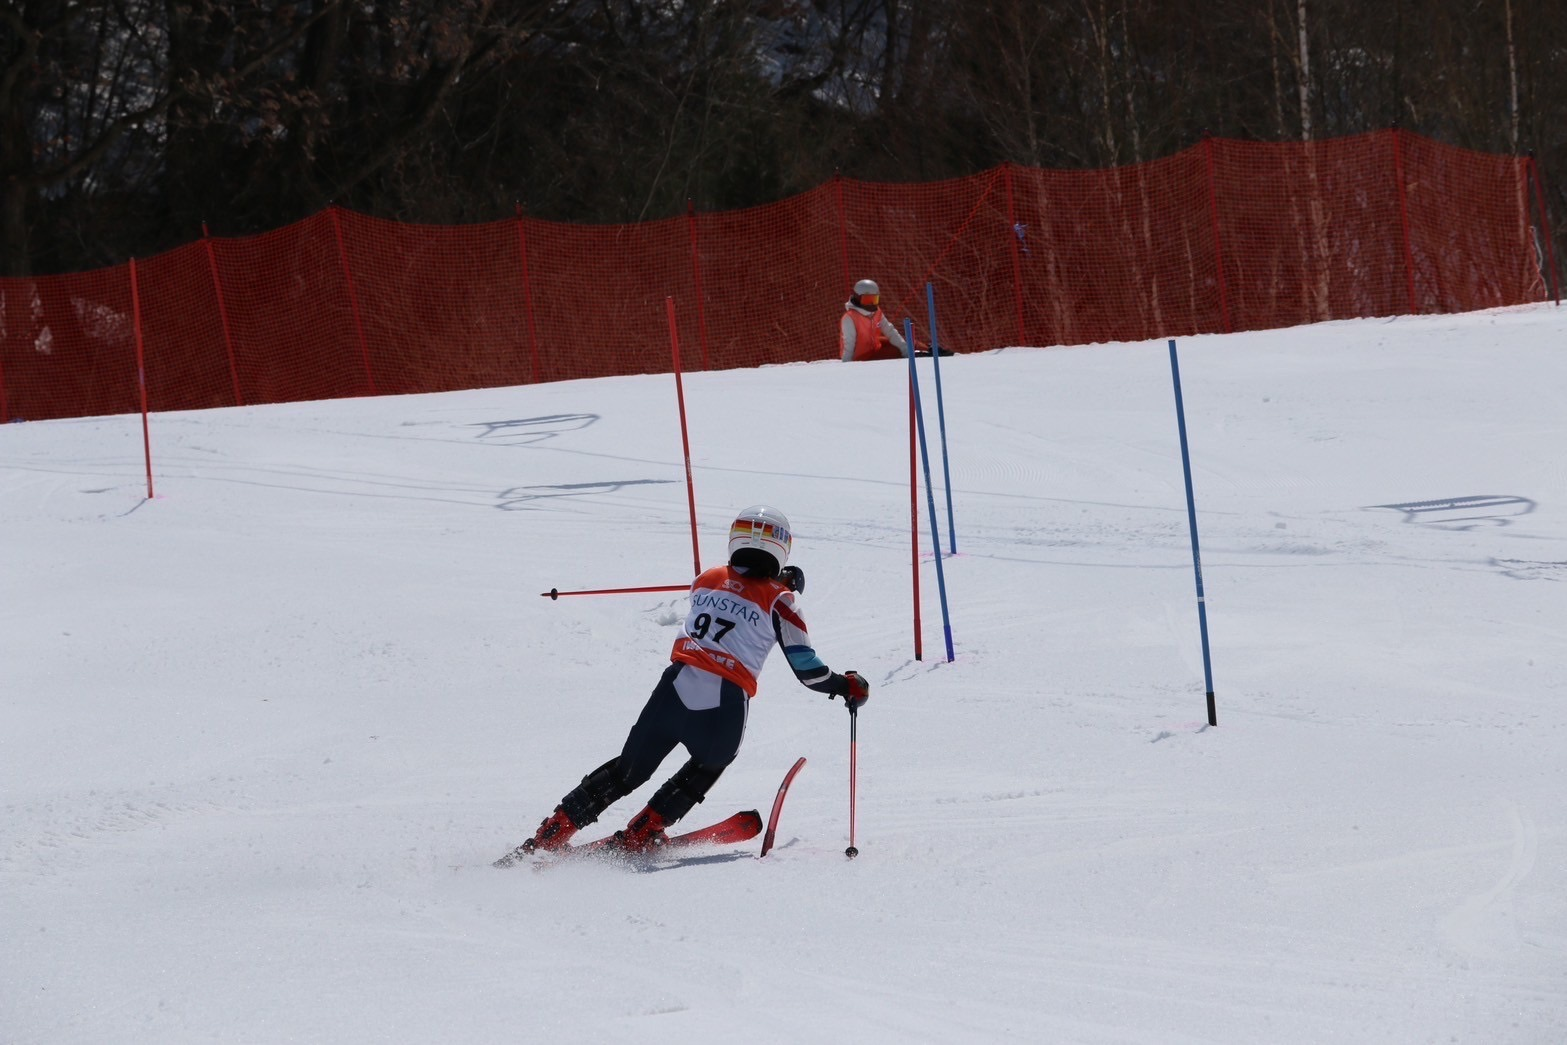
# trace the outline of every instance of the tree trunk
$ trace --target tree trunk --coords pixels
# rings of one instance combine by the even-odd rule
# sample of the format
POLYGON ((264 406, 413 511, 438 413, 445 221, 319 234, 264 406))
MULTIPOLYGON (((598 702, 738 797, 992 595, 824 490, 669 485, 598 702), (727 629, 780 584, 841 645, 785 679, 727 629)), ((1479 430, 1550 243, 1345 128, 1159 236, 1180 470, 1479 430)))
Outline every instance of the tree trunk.
POLYGON ((4 182, 4 198, 0 205, 0 242, 3 246, 3 262, 0 266, 0 276, 13 277, 26 277, 31 275, 30 254, 30 244, 28 232, 28 202, 30 194, 30 188, 16 176, 10 176, 4 182))
POLYGON ((1306 143, 1312 141, 1312 127, 1310 85, 1310 62, 1307 20, 1307 0, 1297 0, 1297 11, 1299 51, 1299 60, 1297 68, 1297 81, 1301 127, 1301 140, 1306 143))
POLYGON ((1505 31, 1510 93, 1509 113, 1510 117, 1510 141, 1512 154, 1516 156, 1520 151, 1520 117, 1518 73, 1511 0, 1506 0, 1504 5, 1505 31))

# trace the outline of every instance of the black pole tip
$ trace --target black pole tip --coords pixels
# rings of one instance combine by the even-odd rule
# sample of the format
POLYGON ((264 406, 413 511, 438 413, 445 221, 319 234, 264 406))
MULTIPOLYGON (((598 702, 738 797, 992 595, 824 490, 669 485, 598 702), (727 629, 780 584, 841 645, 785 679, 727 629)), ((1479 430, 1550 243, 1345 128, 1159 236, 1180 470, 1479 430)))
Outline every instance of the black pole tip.
POLYGON ((546 595, 554 601, 557 601, 559 596, 558 589, 553 588, 548 592, 540 594, 546 595))
POLYGON ((857 857, 859 852, 857 848, 851 845, 845 849, 845 856, 850 859, 857 857))

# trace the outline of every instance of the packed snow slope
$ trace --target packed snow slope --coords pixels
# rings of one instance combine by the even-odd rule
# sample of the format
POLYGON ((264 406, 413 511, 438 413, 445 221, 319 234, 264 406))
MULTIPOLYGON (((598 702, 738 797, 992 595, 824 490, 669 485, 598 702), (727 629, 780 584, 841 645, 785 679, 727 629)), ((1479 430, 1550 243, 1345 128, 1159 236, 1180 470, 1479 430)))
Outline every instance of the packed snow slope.
MULTIPOLYGON (((687 826, 770 804, 785 769, 804 755, 774 851, 708 849, 643 871, 605 864, 498 871, 489 862, 523 839, 582 775, 615 754, 665 662, 686 606, 680 592, 541 598, 540 591, 687 584, 695 567, 674 379, 664 374, 449 394, 162 414, 150 420, 157 497, 147 501, 139 417, 0 426, 0 1041, 23 1043, 322 1042, 779 1043, 1562 1043, 1567 1025, 1567 311, 1544 307, 1450 317, 1363 321, 1179 342, 1219 725, 1208 729, 1193 565, 1167 344, 1004 349, 940 361, 955 536, 949 532, 932 361, 919 361, 943 556, 938 577, 923 482, 918 503, 923 659, 914 658, 907 364, 800 364, 684 377, 701 564, 719 563, 733 512, 766 501, 792 518, 807 622, 826 662, 873 682, 858 728, 857 860, 849 861, 849 720, 841 705, 798 687, 779 654, 768 661, 740 755, 687 826), (944 580, 956 659, 946 659, 939 583, 944 580)), ((684 757, 679 753, 584 837, 621 827, 684 757)))

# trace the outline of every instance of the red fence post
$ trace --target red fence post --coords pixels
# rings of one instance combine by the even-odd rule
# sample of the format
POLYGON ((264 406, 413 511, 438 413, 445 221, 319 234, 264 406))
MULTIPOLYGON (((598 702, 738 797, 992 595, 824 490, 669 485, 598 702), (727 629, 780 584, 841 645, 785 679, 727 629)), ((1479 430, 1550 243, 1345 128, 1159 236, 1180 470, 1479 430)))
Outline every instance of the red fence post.
POLYGON ((129 274, 133 311, 134 340, 143 435, 147 482, 147 499, 154 499, 153 479, 150 458, 150 435, 148 419, 148 402, 145 372, 143 340, 136 262, 132 257, 129 262, 129 274))
MULTIPOLYGON (((0 335, 0 424, 6 423, 10 417, 10 414, 4 379, 3 350, 5 338, 0 335)), ((0 305, 5 304, 7 295, 4 291, 0 289, 0 305)))
POLYGON ((688 198, 688 220, 698 321, 699 338, 701 346, 704 370, 710 370, 707 330, 705 320, 705 298, 701 273, 701 263, 694 207, 694 202, 688 198))
POLYGON ((1406 181, 1404 171, 1400 131, 1395 128, 1390 131, 1392 136, 1395 174, 1402 232, 1402 245, 1408 297, 1409 314, 1418 315, 1419 311, 1416 293, 1406 181))
POLYGON ((852 296, 853 279, 850 272, 847 235, 847 223, 843 187, 843 178, 840 172, 836 171, 833 176, 837 208, 841 258, 843 274, 843 291, 845 298, 852 296))
POLYGON ((1016 219, 1011 161, 1003 162, 1002 167, 1006 190, 1008 225, 1007 234, 1009 239, 1014 282, 1014 294, 1018 342, 1019 346, 1028 344, 1026 332, 1018 235, 1019 227, 1016 219))
POLYGON ((1533 178, 1543 237, 1546 245, 1551 289, 1555 303, 1560 306, 1560 288, 1553 242, 1550 227, 1545 193, 1543 187, 1543 180, 1532 150, 1527 159, 1528 169, 1533 178))
POLYGON ((228 360, 235 399, 235 405, 242 406, 244 402, 237 373, 236 360, 227 309, 207 223, 203 221, 202 229, 203 242, 216 297, 228 360))
POLYGON ((339 208, 333 203, 328 209, 334 228, 340 261, 344 273, 351 311, 354 322, 366 378, 369 396, 378 394, 373 376, 355 285, 349 263, 339 217, 339 208))
POLYGON ((1210 217, 1214 247, 1222 332, 1232 332, 1232 328, 1227 296, 1227 289, 1224 266, 1220 220, 1216 183, 1215 163, 1212 138, 1205 133, 1203 143, 1206 164, 1210 217))
POLYGON ((523 220, 521 203, 515 203, 515 218, 518 234, 522 284, 524 296, 525 314, 529 340, 531 365, 530 378, 532 383, 538 383, 539 357, 528 258, 527 243, 523 220))

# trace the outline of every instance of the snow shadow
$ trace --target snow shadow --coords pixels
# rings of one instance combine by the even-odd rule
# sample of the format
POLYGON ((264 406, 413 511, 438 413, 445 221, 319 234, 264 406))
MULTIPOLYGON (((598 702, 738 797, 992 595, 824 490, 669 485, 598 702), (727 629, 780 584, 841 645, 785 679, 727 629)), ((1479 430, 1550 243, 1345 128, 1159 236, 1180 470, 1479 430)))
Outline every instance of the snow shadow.
POLYGON ((582 430, 598 422, 602 416, 593 413, 546 414, 536 417, 485 422, 478 422, 465 426, 481 429, 478 439, 515 443, 521 445, 546 441, 564 433, 582 430))
POLYGON ((1365 510, 1390 510, 1402 513, 1404 523, 1445 530, 1466 531, 1489 526, 1510 526, 1512 518, 1529 514, 1535 511, 1537 503, 1531 499, 1513 495, 1472 495, 1466 496, 1370 506, 1365 510))
POLYGON ((645 485, 663 485, 673 483, 677 480, 638 479, 630 480, 515 487, 501 492, 497 507, 504 511, 532 510, 549 506, 536 502, 610 494, 626 488, 645 485))

